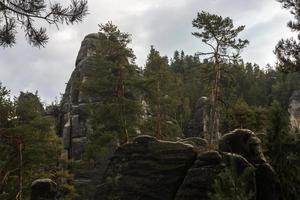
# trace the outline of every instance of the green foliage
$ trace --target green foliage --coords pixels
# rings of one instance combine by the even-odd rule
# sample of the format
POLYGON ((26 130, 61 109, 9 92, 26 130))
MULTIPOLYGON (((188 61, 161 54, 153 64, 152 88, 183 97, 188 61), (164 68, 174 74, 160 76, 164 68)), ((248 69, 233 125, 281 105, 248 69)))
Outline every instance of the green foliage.
POLYGON ((296 39, 292 38, 288 39, 281 39, 278 43, 275 48, 275 53, 277 57, 279 62, 279 67, 278 65, 279 70, 286 72, 300 72, 300 67, 299 51, 300 45, 299 40, 300 32, 299 34, 300 28, 300 9, 299 2, 295 0, 276 0, 281 3, 285 9, 288 9, 293 16, 295 21, 289 21, 288 23, 288 27, 293 31, 297 32, 298 34, 298 38, 296 39))
POLYGON ((126 143, 131 138, 137 135, 138 126, 141 116, 140 88, 141 78, 141 74, 134 62, 135 57, 133 51, 128 46, 131 40, 129 34, 121 32, 116 26, 110 22, 101 26, 98 34, 99 38, 97 42, 97 46, 94 58, 96 65, 90 68, 88 74, 89 79, 80 85, 84 94, 89 97, 102 100, 97 103, 91 99, 89 112, 91 117, 91 123, 95 134, 91 135, 90 142, 87 152, 87 157, 94 160, 96 155, 100 155, 103 146, 114 140, 122 144, 126 143))
POLYGON ((249 200, 253 199, 254 195, 254 191, 249 190, 247 183, 249 183, 249 176, 250 178, 253 173, 253 168, 246 168, 242 174, 240 176, 237 172, 237 170, 234 166, 234 165, 229 167, 225 167, 222 172, 218 175, 214 182, 213 187, 213 192, 209 193, 209 200, 249 200))
POLYGON ((61 3, 53 2, 51 3, 47 1, 43 0, 29 0, 25 1, 21 0, 8 1, 4 0, 0 0, 0 13, 2 17, 6 20, 0 20, 0 46, 6 47, 10 47, 14 45, 16 41, 16 34, 20 29, 24 30, 26 39, 28 43, 34 46, 40 47, 45 45, 49 39, 46 32, 46 28, 42 27, 37 28, 34 22, 36 19, 41 20, 51 25, 55 24, 57 27, 59 23, 60 24, 70 24, 77 23, 82 21, 83 17, 87 15, 87 1, 83 0, 72 0, 70 5, 65 7, 61 3))
POLYGON ((10 91, 5 88, 7 87, 3 87, 1 81, 0 83, 0 127, 5 128, 3 127, 8 127, 10 122, 9 122, 11 118, 12 120, 14 108, 13 106, 13 102, 10 99, 10 91))
POLYGON ((85 150, 85 154, 84 158, 87 160, 94 161, 101 159, 106 152, 106 148, 110 143, 117 142, 115 137, 114 136, 119 134, 117 132, 109 131, 105 132, 102 130, 101 129, 99 130, 96 129, 95 132, 97 133, 91 136, 91 141, 87 146, 85 150))
POLYGON ((74 190, 68 190, 74 186, 72 186, 71 182, 67 183, 65 182, 72 179, 67 171, 63 171, 59 163, 62 163, 61 156, 61 139, 59 139, 54 130, 54 118, 44 116, 44 109, 37 95, 27 92, 25 93, 21 92, 18 98, 15 98, 14 102, 7 103, 9 100, 9 93, 5 92, 1 94, 1 98, 7 101, 0 101, 0 107, 9 106, 10 115, 6 115, 6 119, 10 123, 1 124, 0 129, 0 155, 1 159, 0 164, 0 199, 3 198, 6 200, 15 199, 17 194, 19 191, 19 177, 23 178, 22 185, 23 189, 22 192, 24 199, 29 199, 31 183, 35 180, 41 178, 50 178, 58 183, 61 190, 69 191, 65 193, 65 197, 69 196, 70 198, 74 196, 74 190), (69 189, 63 189, 67 186, 69 189), (61 182, 64 180, 65 184, 61 182))
POLYGON ((224 132, 228 132, 235 129, 239 128, 248 129, 252 130, 256 132, 265 132, 265 127, 267 122, 266 109, 262 107, 253 106, 249 106, 246 101, 242 98, 239 98, 235 104, 231 107, 223 107, 222 110, 222 115, 221 119, 222 125, 221 123, 221 128, 224 132))
POLYGON ((244 48, 249 44, 249 40, 243 40, 237 37, 240 32, 244 30, 245 26, 239 26, 235 28, 231 19, 227 17, 225 18, 217 15, 202 11, 202 12, 197 14, 197 18, 192 21, 193 27, 194 27, 200 30, 200 32, 194 32, 191 34, 200 39, 205 44, 210 48, 210 52, 199 52, 198 54, 202 56, 207 56, 208 61, 209 59, 213 63, 208 73, 209 87, 211 95, 209 96, 210 104, 209 121, 208 126, 209 142, 211 143, 219 139, 220 125, 220 115, 219 100, 222 95, 222 78, 224 69, 229 65, 227 64, 238 63, 240 60, 240 51, 244 48))
POLYGON ((192 25, 196 28, 202 32, 194 32, 192 33, 194 36, 199 38, 212 49, 212 52, 204 53, 200 53, 200 55, 211 55, 215 59, 214 62, 223 62, 220 60, 235 60, 239 58, 240 51, 250 42, 247 40, 236 39, 239 33, 244 30, 245 26, 239 26, 235 29, 234 27, 232 19, 228 18, 229 17, 224 18, 220 16, 203 11, 197 14, 197 18, 193 20, 192 25))
POLYGON ((198 56, 185 55, 182 50, 180 56, 178 51, 175 51, 174 56, 171 60, 170 68, 172 72, 172 76, 174 76, 176 87, 176 95, 178 99, 179 105, 176 114, 176 119, 179 123, 181 129, 184 130, 187 126, 189 121, 193 115, 195 106, 198 99, 202 96, 207 96, 207 90, 205 77, 206 77, 204 69, 206 65, 201 63, 198 56))
POLYGON ((267 139, 265 142, 266 147, 266 152, 270 163, 278 174, 281 184, 282 188, 283 200, 294 200, 298 199, 298 195, 300 191, 300 154, 299 156, 300 145, 299 141, 295 141, 294 136, 289 134, 289 123, 287 111, 283 109, 279 102, 275 101, 271 104, 268 110, 268 118, 269 120, 267 132, 267 139))
POLYGON ((254 122, 255 118, 254 113, 250 108, 247 103, 243 99, 239 99, 235 106, 233 110, 234 114, 234 117, 237 124, 238 128, 247 128, 249 129, 254 122))
POLYGON ((169 67, 168 63, 168 59, 165 57, 161 57, 158 51, 153 48, 153 45, 150 51, 144 71, 144 85, 145 91, 146 113, 145 119, 142 126, 142 133, 145 134, 155 135, 158 138, 173 138, 176 136, 181 136, 181 132, 180 127, 176 118, 177 111, 180 104, 180 100, 178 96, 177 84, 180 84, 180 80, 173 76, 169 67))
POLYGON ((16 104, 16 113, 18 120, 24 122, 32 120, 43 114, 44 110, 43 106, 40 101, 40 100, 37 95, 38 94, 33 94, 28 92, 24 93, 25 92, 21 92, 18 98, 15 100, 16 104))

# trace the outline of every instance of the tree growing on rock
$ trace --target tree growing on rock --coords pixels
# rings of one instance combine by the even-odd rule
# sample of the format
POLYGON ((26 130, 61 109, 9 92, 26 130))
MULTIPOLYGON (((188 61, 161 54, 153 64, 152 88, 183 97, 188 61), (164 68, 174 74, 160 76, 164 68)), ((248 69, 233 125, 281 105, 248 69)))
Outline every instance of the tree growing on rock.
POLYGON ((203 43, 209 47, 211 51, 207 52, 199 52, 199 56, 208 56, 207 59, 212 61, 213 63, 210 73, 210 102, 211 106, 209 116, 209 140, 211 143, 219 138, 219 125, 220 111, 218 106, 221 95, 221 82, 222 70, 226 67, 226 63, 227 64, 238 61, 240 57, 240 53, 243 48, 247 46, 249 40, 236 39, 239 33, 244 30, 245 26, 234 27, 232 19, 228 18, 229 17, 224 18, 221 16, 202 11, 201 13, 198 13, 197 17, 192 22, 193 27, 197 28, 201 32, 194 32, 192 33, 195 37, 200 38, 203 43))

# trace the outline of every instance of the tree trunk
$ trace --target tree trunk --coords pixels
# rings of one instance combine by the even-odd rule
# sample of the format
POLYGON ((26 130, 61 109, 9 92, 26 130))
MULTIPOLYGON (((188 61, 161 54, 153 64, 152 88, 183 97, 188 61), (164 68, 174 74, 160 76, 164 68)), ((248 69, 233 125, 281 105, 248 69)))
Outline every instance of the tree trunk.
POLYGON ((18 152, 19 162, 19 167, 18 184, 18 191, 19 189, 16 199, 18 200, 22 200, 23 186, 23 175, 22 177, 23 171, 22 173, 23 169, 23 157, 22 153, 23 149, 23 145, 21 141, 20 140, 18 146, 19 154, 18 152))
POLYGON ((160 86, 160 81, 157 82, 157 87, 158 101, 156 113, 156 137, 159 139, 161 139, 162 135, 161 134, 161 101, 160 86))
POLYGON ((212 144, 216 143, 218 140, 220 136, 219 135, 219 121, 220 116, 218 104, 218 101, 220 93, 220 81, 221 75, 220 64, 218 59, 216 55, 215 60, 215 65, 213 70, 215 74, 212 81, 210 103, 210 107, 209 126, 209 143, 212 144))

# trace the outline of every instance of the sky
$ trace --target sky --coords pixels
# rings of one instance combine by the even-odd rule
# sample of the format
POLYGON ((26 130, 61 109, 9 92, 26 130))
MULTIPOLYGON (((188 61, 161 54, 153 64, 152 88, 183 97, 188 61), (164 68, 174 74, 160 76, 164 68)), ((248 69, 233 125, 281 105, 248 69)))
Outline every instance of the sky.
POLYGON ((273 51, 278 41, 282 38, 288 38, 294 35, 286 26, 287 22, 293 18, 287 10, 281 8, 281 4, 274 0, 88 0, 89 14, 82 23, 71 26, 62 26, 58 29, 52 26, 46 25, 50 39, 45 48, 33 48, 25 41, 23 32, 19 31, 17 35, 17 44, 11 48, 0 48, 0 82, 10 90, 12 95, 17 96, 20 91, 38 92, 43 102, 48 103, 60 98, 65 89, 66 84, 74 68, 77 54, 84 36, 98 31, 98 25, 111 21, 118 26, 121 31, 130 33, 132 37, 132 42, 130 46, 134 51, 137 58, 136 62, 141 68, 145 64, 151 44, 163 55, 172 57, 175 50, 182 50, 187 54, 193 54, 205 48, 200 40, 191 35, 191 32, 196 31, 192 26, 191 22, 197 16, 197 12, 205 11, 233 19, 234 25, 246 25, 245 29, 239 36, 250 41, 250 45, 243 51, 242 56, 245 62, 258 63, 263 69, 267 64, 274 65, 276 61, 273 51))

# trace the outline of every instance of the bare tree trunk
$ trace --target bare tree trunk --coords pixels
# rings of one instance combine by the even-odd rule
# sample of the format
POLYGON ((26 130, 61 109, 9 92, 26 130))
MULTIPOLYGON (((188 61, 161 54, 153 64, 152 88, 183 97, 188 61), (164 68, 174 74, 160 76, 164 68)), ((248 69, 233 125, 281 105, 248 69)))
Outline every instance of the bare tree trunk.
POLYGON ((220 83, 221 73, 219 60, 218 59, 216 54, 215 59, 215 63, 214 68, 213 70, 215 75, 214 76, 212 81, 210 103, 210 107, 209 126, 209 142, 210 144, 214 144, 219 138, 219 126, 220 116, 218 102, 219 97, 220 93, 220 83))
POLYGON ((215 110, 215 80, 213 80, 212 84, 210 100, 210 105, 209 122, 209 132, 208 130, 209 136, 209 142, 211 145, 213 141, 214 125, 214 120, 215 116, 214 118, 215 110))
POLYGON ((218 101, 220 97, 220 86, 221 72, 220 65, 219 62, 217 67, 216 82, 216 96, 215 100, 216 104, 215 113, 215 125, 214 140, 217 141, 220 139, 219 129, 220 119, 220 111, 218 101))

